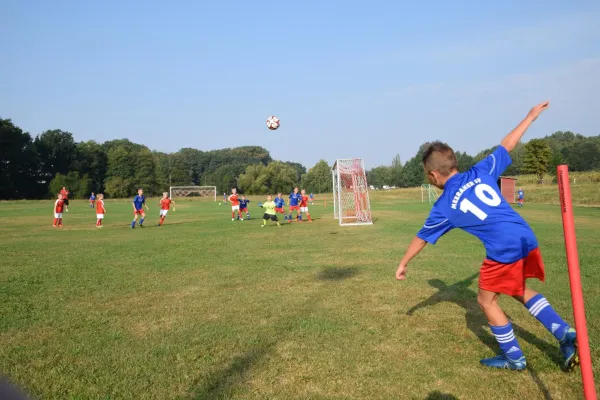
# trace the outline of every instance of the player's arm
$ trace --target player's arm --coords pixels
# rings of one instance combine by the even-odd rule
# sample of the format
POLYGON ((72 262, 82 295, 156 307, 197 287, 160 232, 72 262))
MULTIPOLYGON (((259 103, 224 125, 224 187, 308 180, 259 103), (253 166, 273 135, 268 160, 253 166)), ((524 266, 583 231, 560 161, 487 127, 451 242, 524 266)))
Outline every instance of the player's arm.
POLYGON ((419 237, 415 236, 409 246, 400 262, 396 272, 396 279, 401 280, 406 279, 406 272, 408 263, 426 247, 427 242, 419 237))
POLYGON ((502 141, 501 144, 509 153, 514 149, 530 126, 538 117, 541 113, 549 107, 549 101, 546 101, 535 106, 531 109, 526 117, 520 122, 518 126, 511 131, 502 141))
POLYGON ((147 211, 149 211, 149 208, 144 199, 143 204, 147 211))

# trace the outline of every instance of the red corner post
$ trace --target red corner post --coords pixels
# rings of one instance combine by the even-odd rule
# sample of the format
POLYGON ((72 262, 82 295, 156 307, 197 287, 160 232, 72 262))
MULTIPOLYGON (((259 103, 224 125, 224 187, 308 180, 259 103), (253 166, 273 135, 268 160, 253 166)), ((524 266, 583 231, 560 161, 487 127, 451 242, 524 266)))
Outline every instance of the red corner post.
POLYGON ((577 340, 584 394, 586 400, 597 400, 594 381, 587 328, 581 281, 580 267, 576 239, 569 174, 567 165, 561 165, 557 167, 557 174, 564 234, 573 310, 574 312, 575 327, 577 332, 577 340))

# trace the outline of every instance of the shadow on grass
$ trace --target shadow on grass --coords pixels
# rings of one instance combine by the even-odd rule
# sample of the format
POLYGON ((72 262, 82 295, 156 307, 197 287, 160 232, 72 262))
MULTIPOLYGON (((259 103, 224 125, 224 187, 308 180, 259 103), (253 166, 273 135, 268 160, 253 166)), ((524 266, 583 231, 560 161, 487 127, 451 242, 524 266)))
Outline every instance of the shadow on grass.
POLYGON ((450 394, 443 393, 438 391, 436 391, 429 393, 429 395, 424 399, 427 400, 457 400, 459 399, 455 396, 450 394))
MULTIPOLYGON (((200 389, 193 392, 192 398, 196 400, 215 399, 225 399, 230 398, 234 389, 243 385, 246 381, 246 374, 256 363, 271 351, 276 342, 268 342, 263 345, 249 350, 241 356, 236 357, 224 368, 212 374, 200 389)), ((200 381, 195 386, 202 384, 200 381)))
MULTIPOLYGON (((477 293, 469 287, 478 275, 478 272, 463 280, 449 285, 438 279, 429 280, 428 284, 439 290, 429 298, 414 306, 406 313, 411 317, 417 310, 445 302, 451 302, 461 307, 466 311, 465 316, 466 327, 484 344, 490 348, 493 352, 498 352, 498 346, 495 339, 484 327, 488 327, 488 322, 477 302, 477 293)), ((556 347, 537 337, 517 324, 513 323, 513 329, 518 339, 522 339, 535 346, 557 365, 560 365, 561 360, 556 347)), ((541 392, 544 394, 545 399, 551 399, 549 391, 547 387, 538 376, 535 370, 528 366, 529 373, 541 392)))
POLYGON ((320 280, 335 281, 339 281, 345 279, 350 278, 358 274, 359 270, 355 267, 347 268, 335 268, 331 267, 323 270, 316 276, 320 280))

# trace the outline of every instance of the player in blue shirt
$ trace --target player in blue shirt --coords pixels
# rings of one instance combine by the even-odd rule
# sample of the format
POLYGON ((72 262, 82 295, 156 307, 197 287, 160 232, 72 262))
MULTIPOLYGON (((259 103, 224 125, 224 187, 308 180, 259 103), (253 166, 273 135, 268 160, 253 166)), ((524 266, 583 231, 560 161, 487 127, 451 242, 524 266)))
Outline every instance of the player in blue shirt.
POLYGON ((523 206, 524 198, 524 192, 521 187, 520 189, 519 187, 518 194, 518 206, 521 207, 523 206))
POLYGON ((90 204, 90 208, 94 208, 96 197, 94 192, 92 192, 90 198, 89 197, 90 204))
POLYGON ((464 173, 458 173, 456 156, 449 146, 440 142, 433 142, 423 154, 423 164, 430 183, 444 191, 433 207, 427 220, 408 248, 396 271, 396 278, 400 280, 406 279, 407 265, 428 243, 435 244, 440 237, 454 228, 459 228, 475 236, 483 242, 486 252, 486 257, 480 270, 478 302, 489 322, 491 330, 498 342, 501 352, 498 356, 481 360, 482 365, 503 369, 522 370, 526 368, 526 361, 515 335, 511 324, 498 304, 498 298, 501 293, 509 295, 523 303, 530 313, 540 321, 558 340, 564 359, 563 368, 568 371, 579 363, 576 345, 576 332, 554 310, 544 296, 527 287, 524 281, 529 278, 545 279, 544 265, 534 233, 525 221, 501 196, 496 181, 512 161, 509 154, 520 140, 527 129, 548 106, 546 101, 532 108, 525 119, 506 137, 493 153, 464 173))
POLYGON ((310 200, 310 204, 313 205, 314 203, 314 194, 311 192, 309 196, 310 200))
POLYGON ((145 198, 143 194, 143 189, 139 188, 138 191, 138 195, 135 196, 133 200, 134 217, 130 227, 135 228, 137 220, 139 214, 141 217, 139 224, 140 227, 143 227, 143 223, 145 218, 145 214, 143 208, 149 209, 145 202, 145 198))
MULTIPOLYGON (((251 201, 248 199, 243 195, 239 201, 239 205, 238 220, 240 219, 240 213, 241 214, 243 214, 243 212, 246 212, 247 219, 250 219, 250 214, 248 210, 248 203, 251 201)), ((242 222, 244 218, 241 218, 242 222)))
MULTIPOLYGON (((284 214, 285 213, 284 209, 285 203, 285 201, 282 196, 282 193, 278 193, 278 194, 274 200, 275 206, 275 212, 284 214)), ((284 218, 287 219, 287 217, 284 218)))
POLYGON ((293 219, 293 212, 295 209, 297 213, 296 217, 297 221, 299 219, 300 211, 300 203, 302 199, 302 195, 299 192, 299 188, 295 186, 292 193, 290 193, 289 198, 289 204, 290 206, 289 211, 289 215, 285 218, 287 219, 289 223, 291 223, 293 219))

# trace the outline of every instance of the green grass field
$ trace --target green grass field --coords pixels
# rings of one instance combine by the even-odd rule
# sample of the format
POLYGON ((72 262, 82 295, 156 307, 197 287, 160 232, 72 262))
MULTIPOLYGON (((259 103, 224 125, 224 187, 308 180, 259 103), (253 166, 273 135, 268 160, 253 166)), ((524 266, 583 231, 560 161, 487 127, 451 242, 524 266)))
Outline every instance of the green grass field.
MULTIPOLYGON (((252 197, 250 221, 231 222, 229 207, 210 202, 184 201, 171 211, 163 227, 156 227, 159 211, 153 198, 145 229, 130 229, 131 207, 129 201, 106 200, 105 229, 95 229, 95 212, 83 201, 72 201, 62 229, 53 229, 51 201, 0 202, 0 372, 41 399, 582 399, 579 370, 568 375, 559 369, 559 350, 553 337, 512 298, 501 301, 513 322, 529 364, 528 372, 492 371, 479 366, 478 359, 495 354, 496 344, 476 303, 477 272, 485 251, 477 240, 459 231, 452 232, 416 259, 405 282, 397 282, 393 275, 403 251, 426 217, 430 205, 400 200, 376 192, 371 200, 376 224, 362 227, 339 227, 333 218, 331 205, 318 200, 311 209, 315 222, 260 228, 259 197, 252 197)), ((521 212, 537 233, 546 262, 547 283, 531 282, 570 323, 572 315, 560 215, 558 206, 527 204, 521 212)), ((575 208, 579 249, 595 373, 600 381, 600 208, 575 208)))

